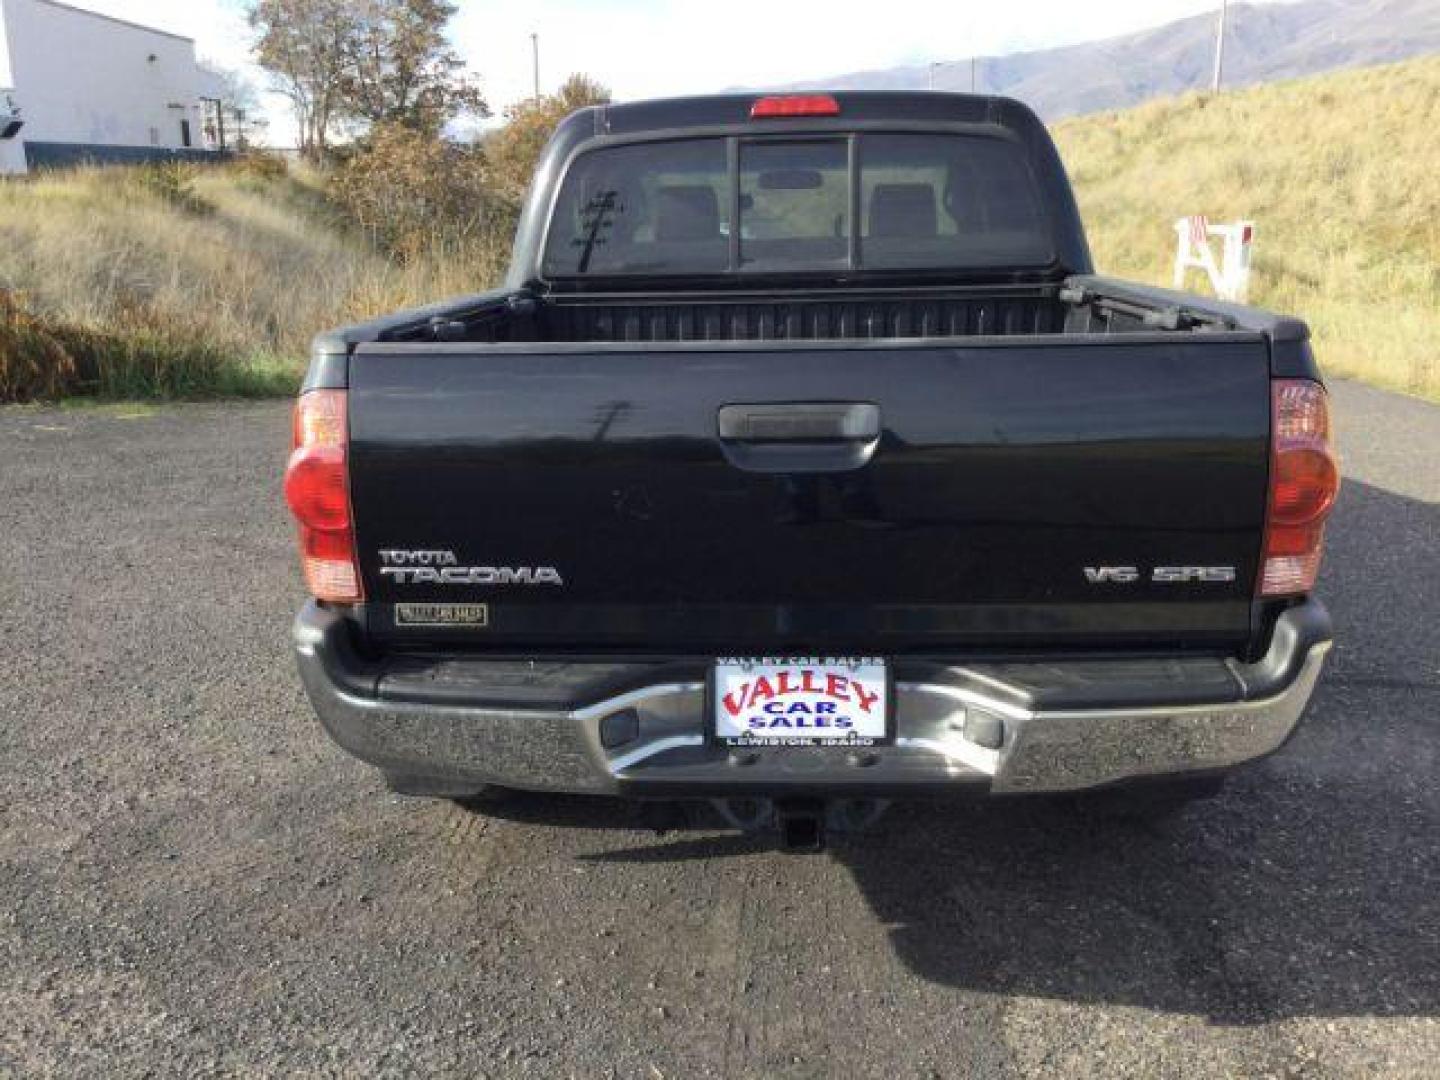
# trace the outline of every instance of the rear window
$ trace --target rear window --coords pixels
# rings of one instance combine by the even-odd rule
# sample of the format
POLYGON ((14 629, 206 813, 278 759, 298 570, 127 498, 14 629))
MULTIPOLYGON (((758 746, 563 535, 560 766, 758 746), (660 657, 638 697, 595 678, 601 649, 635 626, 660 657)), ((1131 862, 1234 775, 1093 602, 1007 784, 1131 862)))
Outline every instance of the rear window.
POLYGON ((987 136, 870 131, 849 137, 707 138, 631 144, 586 152, 576 159, 564 180, 548 236, 544 261, 545 276, 754 273, 862 269, 929 269, 1046 266, 1055 257, 1048 223, 1024 150, 1007 139, 987 136))

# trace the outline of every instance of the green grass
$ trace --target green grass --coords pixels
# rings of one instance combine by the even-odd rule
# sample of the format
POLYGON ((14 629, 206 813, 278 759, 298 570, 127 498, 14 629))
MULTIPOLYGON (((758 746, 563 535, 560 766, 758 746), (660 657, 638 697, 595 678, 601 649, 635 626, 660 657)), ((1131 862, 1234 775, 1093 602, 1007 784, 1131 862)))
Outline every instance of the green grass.
POLYGON ((246 353, 242 346, 228 348, 209 339, 194 328, 139 320, 133 312, 123 313, 101 326, 75 324, 21 307, 11 296, 0 296, 0 401, 50 400, 79 395, 105 399, 187 399, 213 397, 261 397, 288 394, 295 388, 299 367, 292 361, 267 353, 246 353))
MULTIPOLYGON (((1440 124, 1440 56, 1400 64, 1348 71, 1227 93, 1216 98, 1195 95, 1063 122, 1054 131, 1078 194, 1098 266, 1106 272, 1158 284, 1170 284, 1176 217, 1205 213, 1215 222, 1250 217, 1257 225, 1250 302, 1303 318, 1312 328, 1317 356, 1324 370, 1440 401, 1440 145, 1432 135, 1440 124)), ((1189 286, 1206 289, 1197 273, 1189 286)))

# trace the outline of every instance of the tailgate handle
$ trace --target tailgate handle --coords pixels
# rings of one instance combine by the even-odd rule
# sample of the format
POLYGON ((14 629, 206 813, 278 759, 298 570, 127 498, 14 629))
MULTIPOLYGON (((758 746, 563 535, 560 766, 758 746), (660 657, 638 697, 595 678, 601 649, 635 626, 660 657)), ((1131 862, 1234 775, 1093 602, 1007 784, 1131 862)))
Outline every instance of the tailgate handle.
POLYGON ((860 468, 870 460, 882 435, 879 406, 863 402, 859 403, 779 403, 723 405, 718 411, 717 424, 720 442, 727 459, 738 468, 758 472, 834 472, 860 468))
POLYGON ((720 439, 748 442, 817 442, 870 440, 878 438, 880 431, 879 407, 871 403, 794 403, 790 404, 727 405, 720 408, 718 419, 720 439))

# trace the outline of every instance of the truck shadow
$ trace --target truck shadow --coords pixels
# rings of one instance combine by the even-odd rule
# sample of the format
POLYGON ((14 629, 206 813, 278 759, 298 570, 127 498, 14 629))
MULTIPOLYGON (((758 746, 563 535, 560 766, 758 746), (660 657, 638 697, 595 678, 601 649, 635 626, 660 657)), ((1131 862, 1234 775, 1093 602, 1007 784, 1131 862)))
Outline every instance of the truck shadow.
POLYGON ((967 809, 902 808, 881 823, 877 832, 837 850, 907 966, 928 979, 976 990, 1118 1004, 1203 1015, 1223 1023, 1257 1023, 1292 1015, 1440 1015, 1440 940, 1435 915, 1440 883, 1440 797, 1433 780, 1440 762, 1440 681, 1435 674, 1440 638, 1433 614, 1440 606, 1440 507, 1350 480, 1331 526, 1323 595, 1335 618, 1338 645, 1303 727, 1281 754, 1236 773, 1223 796, 1162 822, 1147 824, 1094 821, 1060 803, 991 803, 967 809))
POLYGON ((1386 829, 1390 809, 1379 795, 1319 786, 1290 789, 1277 801, 1268 790, 1282 779, 1265 774, 1245 778, 1221 800, 1159 825, 1108 823, 1042 806, 986 806, 943 822, 913 806, 888 820, 882 833, 836 851, 888 932, 897 956, 921 977, 974 991, 1123 1005, 1206 1016, 1216 1023, 1247 1024, 1300 1015, 1435 1015, 1440 1004, 1440 974, 1433 931, 1434 866, 1404 850, 1440 825, 1433 814, 1410 818, 1402 837, 1376 844, 1374 833, 1386 829))
POLYGON ((1440 684, 1434 659, 1439 655, 1440 506, 1349 480, 1331 526, 1323 595, 1335 618, 1338 645, 1303 727, 1281 754, 1234 774, 1223 796, 1158 823, 1117 823, 1090 819, 1061 803, 991 803, 971 808, 900 808, 870 835, 837 849, 905 964, 929 980, 976 990, 1118 1004, 1203 1015, 1222 1023, 1258 1023, 1289 1016, 1440 1015, 1440 938, 1435 915, 1440 888, 1440 796, 1433 779, 1440 764, 1440 684))
MULTIPOLYGON (((1135 1006, 1210 1017, 1216 1023, 1255 1024, 1292 1016, 1440 1016, 1440 844, 1440 730, 1439 627, 1440 585, 1434 538, 1440 537, 1440 507, 1351 481, 1332 529, 1330 575, 1322 590, 1335 615, 1339 644, 1303 727, 1281 754, 1235 773, 1222 796, 1158 821, 1116 821, 1088 813, 1072 799, 900 804, 867 833, 834 839, 830 856, 846 869, 888 935, 898 959, 921 978, 972 991, 1135 1006)), ((523 800, 504 815, 588 828, 683 827, 679 813, 587 800, 523 800)), ((755 855, 764 840, 712 833, 595 854, 594 859, 622 863, 755 855)))

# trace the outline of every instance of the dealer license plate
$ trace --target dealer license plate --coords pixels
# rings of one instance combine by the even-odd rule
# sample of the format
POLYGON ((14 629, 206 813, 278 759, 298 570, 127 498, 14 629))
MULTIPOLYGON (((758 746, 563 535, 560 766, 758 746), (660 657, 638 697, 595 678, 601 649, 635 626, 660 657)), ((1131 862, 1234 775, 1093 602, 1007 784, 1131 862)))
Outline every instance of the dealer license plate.
POLYGON ((887 667, 883 660, 870 658, 720 658, 715 664, 713 690, 713 735, 719 743, 736 746, 872 746, 886 741, 890 734, 890 694, 887 667))

